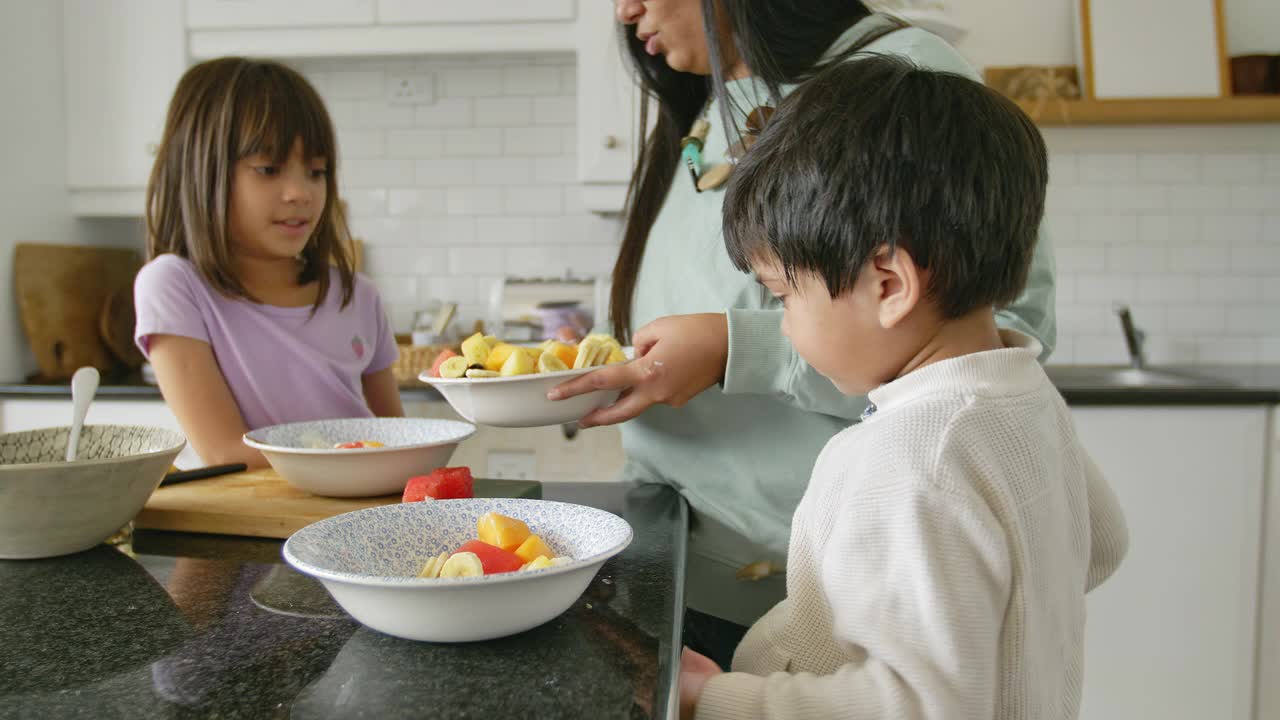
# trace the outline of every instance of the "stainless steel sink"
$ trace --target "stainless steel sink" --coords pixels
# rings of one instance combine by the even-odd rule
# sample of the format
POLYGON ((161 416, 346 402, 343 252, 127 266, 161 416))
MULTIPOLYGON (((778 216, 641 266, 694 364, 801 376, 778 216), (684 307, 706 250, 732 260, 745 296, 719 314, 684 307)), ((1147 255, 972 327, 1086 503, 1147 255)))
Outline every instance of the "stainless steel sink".
POLYGON ((1048 366, 1046 371, 1055 384, 1075 388, 1217 388, 1233 386, 1232 382, 1187 371, 1152 368, 1136 368, 1125 366, 1048 366))

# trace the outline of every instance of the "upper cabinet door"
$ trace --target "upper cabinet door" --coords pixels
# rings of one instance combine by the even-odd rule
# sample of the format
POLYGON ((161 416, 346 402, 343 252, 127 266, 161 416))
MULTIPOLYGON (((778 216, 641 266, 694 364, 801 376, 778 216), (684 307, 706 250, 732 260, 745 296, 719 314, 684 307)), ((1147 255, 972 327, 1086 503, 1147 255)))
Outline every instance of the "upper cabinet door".
POLYGON ((372 24, 375 20, 375 0, 307 0, 301 3, 294 0, 187 0, 187 26, 191 29, 201 30, 206 29, 306 27, 372 24))
POLYGON ((610 213, 622 210, 626 190, 642 139, 638 121, 640 91, 620 50, 612 2, 585 2, 581 9, 578 25, 578 138, 579 178, 584 185, 583 192, 584 205, 591 211, 610 213))
MULTIPOLYGON (((183 30, 183 5, 172 0, 131 0, 127 2, 90 2, 82 0, 63 0, 65 97, 67 121, 68 184, 74 195, 80 190, 104 191, 141 190, 147 183, 171 94, 186 66, 185 36, 183 30)), ((141 196, 139 192, 130 201, 132 207, 141 196)), ((139 204, 134 214, 142 214, 139 204)))
MULTIPOLYGON (((498 23, 572 20, 575 13, 575 0, 378 0, 378 21, 384 23, 498 23)), ((604 4, 603 0, 588 0, 587 4, 595 3, 604 4)))

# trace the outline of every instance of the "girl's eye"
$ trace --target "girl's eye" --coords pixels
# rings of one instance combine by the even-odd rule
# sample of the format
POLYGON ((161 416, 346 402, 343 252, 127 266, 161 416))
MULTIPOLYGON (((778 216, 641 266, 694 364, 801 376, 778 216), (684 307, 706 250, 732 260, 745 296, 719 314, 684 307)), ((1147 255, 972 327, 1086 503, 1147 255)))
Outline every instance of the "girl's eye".
POLYGON ((328 175, 328 168, 314 168, 310 171, 313 178, 320 178, 324 177, 328 175))
POLYGON ((268 177, 274 177, 278 172, 278 167, 273 165, 262 165, 253 167, 254 171, 261 175, 268 177))

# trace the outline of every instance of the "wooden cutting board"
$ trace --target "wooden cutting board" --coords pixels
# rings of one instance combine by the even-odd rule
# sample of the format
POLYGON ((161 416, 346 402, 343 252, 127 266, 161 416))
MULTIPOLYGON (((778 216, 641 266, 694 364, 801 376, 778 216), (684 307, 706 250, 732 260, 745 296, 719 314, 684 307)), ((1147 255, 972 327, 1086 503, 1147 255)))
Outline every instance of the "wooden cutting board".
MULTIPOLYGON (((400 495, 366 498, 331 498, 312 495, 289 484, 272 469, 264 469, 187 482, 157 489, 134 521, 135 528, 262 537, 283 539, 309 524, 341 513, 400 502, 400 495)), ((541 498, 541 484, 533 481, 487 479, 478 478, 473 482, 476 497, 500 497, 541 498)))
POLYGON ((43 380, 68 379, 80 366, 92 366, 104 373, 110 372, 117 362, 102 339, 99 328, 103 306, 110 295, 118 290, 127 293, 130 300, 134 278, 142 263, 138 253, 129 249, 48 244, 19 243, 15 246, 13 260, 14 284, 23 326, 43 380))

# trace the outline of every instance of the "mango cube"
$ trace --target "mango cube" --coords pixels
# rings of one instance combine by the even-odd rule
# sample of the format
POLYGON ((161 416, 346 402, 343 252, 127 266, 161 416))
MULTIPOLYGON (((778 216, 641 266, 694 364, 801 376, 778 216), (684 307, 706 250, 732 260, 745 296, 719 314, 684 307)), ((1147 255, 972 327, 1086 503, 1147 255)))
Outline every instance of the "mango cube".
POLYGON ((485 362, 485 368, 492 371, 500 371, 505 363, 512 353, 518 349, 515 345, 500 342, 491 349, 485 362))
POLYGON ((502 548, 509 551, 514 551, 522 545, 531 534, 529 528, 523 521, 493 512, 487 512, 477 520, 477 536, 480 541, 502 548))
POLYGON ((541 555, 547 558, 554 557, 554 553, 540 537, 536 534, 531 534, 513 551, 527 563, 532 562, 541 555))
POLYGON ((535 373, 535 362, 532 356, 527 352, 519 348, 515 348, 509 355, 501 366, 500 373, 503 376, 513 376, 535 373))

